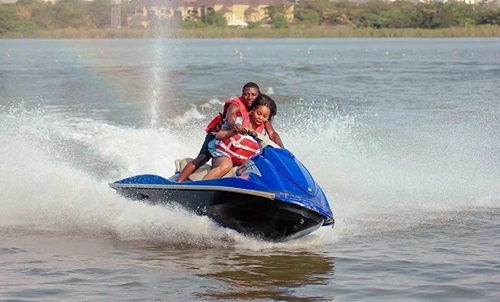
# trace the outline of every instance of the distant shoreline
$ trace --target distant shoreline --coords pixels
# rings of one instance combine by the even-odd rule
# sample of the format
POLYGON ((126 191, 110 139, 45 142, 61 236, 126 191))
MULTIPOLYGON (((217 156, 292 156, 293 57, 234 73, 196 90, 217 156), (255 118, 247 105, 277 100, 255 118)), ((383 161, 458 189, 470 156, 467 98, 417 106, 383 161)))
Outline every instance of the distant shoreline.
POLYGON ((6 34, 1 38, 42 39, 89 39, 134 38, 138 39, 167 38, 199 38, 203 39, 218 38, 441 38, 464 37, 500 37, 500 26, 480 26, 433 29, 386 29, 335 27, 321 27, 291 27, 287 29, 253 28, 255 29, 229 28, 177 29, 167 28, 154 30, 150 29, 133 29, 129 28, 115 29, 64 29, 28 32, 13 32, 6 34))

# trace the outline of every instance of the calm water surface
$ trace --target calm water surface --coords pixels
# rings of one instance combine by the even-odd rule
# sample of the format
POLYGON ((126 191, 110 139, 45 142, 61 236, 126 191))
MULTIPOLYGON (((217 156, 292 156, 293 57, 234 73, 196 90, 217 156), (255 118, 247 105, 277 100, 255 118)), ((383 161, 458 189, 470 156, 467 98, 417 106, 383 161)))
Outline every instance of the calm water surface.
POLYGON ((379 39, 131 40, 0 40, 0 292, 1 301, 191 301, 196 300, 317 301, 496 301, 500 295, 500 146, 500 39, 379 39), (123 199, 107 186, 110 181, 146 172, 170 177, 174 159, 198 154, 205 125, 228 98, 239 94, 244 83, 254 81, 278 102, 278 114, 273 122, 284 142, 307 167, 326 192, 337 220, 335 228, 324 228, 304 238, 280 244, 267 243, 245 237, 178 208, 156 207, 123 199))

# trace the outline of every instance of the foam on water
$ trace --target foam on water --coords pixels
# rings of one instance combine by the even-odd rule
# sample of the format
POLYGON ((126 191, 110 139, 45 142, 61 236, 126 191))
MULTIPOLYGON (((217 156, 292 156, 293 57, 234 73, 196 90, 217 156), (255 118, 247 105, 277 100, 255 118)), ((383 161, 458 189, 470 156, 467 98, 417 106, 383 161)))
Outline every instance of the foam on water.
POLYGON ((180 209, 151 206, 125 199, 109 188, 108 182, 133 174, 150 173, 169 175, 173 169, 173 161, 176 157, 175 152, 183 153, 182 148, 176 149, 175 139, 167 133, 150 129, 125 129, 97 121, 72 119, 61 120, 60 116, 49 113, 25 112, 21 114, 3 114, 0 155, 3 159, 1 163, 1 182, 4 187, 2 191, 0 220, 3 227, 12 227, 23 226, 39 230, 71 232, 78 231, 90 234, 112 234, 122 240, 158 240, 188 244, 210 241, 224 236, 225 232, 216 232, 221 228, 207 219, 189 214, 180 209), (86 164, 92 161, 102 161, 105 170, 106 163, 114 163, 112 171, 89 171, 86 164))
MULTIPOLYGON (((227 246, 256 250, 297 248, 328 244, 342 238, 416 227, 423 225, 447 223, 459 217, 462 209, 472 206, 499 206, 499 193, 492 173, 474 181, 466 176, 480 177, 484 165, 469 164, 465 171, 449 168, 454 164, 459 164, 473 149, 468 145, 456 149, 454 154, 448 157, 426 141, 404 143, 392 137, 374 138, 366 127, 366 122, 377 117, 373 114, 349 114, 327 104, 319 106, 306 104, 293 116, 283 112, 275 122, 285 144, 305 165, 325 191, 331 203, 336 220, 336 229, 323 228, 310 235, 291 242, 276 244, 250 239, 218 226, 206 218, 193 215, 180 208, 149 205, 124 199, 109 188, 108 183, 121 178, 142 173, 149 173, 170 176, 173 171, 173 161, 177 158, 196 155, 204 136, 198 129, 203 122, 185 123, 193 120, 208 119, 195 106, 184 115, 169 122, 183 127, 168 127, 138 128, 114 125, 100 120, 84 119, 55 111, 44 112, 40 109, 6 108, 1 111, 0 145, 2 190, 0 220, 3 228, 22 226, 39 230, 53 230, 115 237, 125 241, 144 240, 168 245, 227 246), (397 154, 418 154, 411 159, 397 154), (435 164, 441 169, 428 170, 435 164), (417 153, 424 147, 426 152, 417 153)), ((446 139, 456 147, 465 143, 458 136, 446 139)), ((443 144, 436 142, 435 147, 440 148, 443 144)))
POLYGON ((327 103, 322 105, 309 103, 306 107, 300 107, 284 119, 291 121, 283 135, 285 143, 306 166, 324 189, 331 202, 337 223, 334 234, 337 238, 371 234, 375 232, 389 232, 433 224, 451 224, 475 207, 498 207, 500 203, 499 168, 500 162, 493 151, 495 144, 491 144, 491 127, 481 123, 477 124, 433 126, 433 131, 429 132, 422 127, 396 128, 397 131, 373 130, 373 123, 381 118, 374 112, 363 114, 346 113, 327 103), (308 126, 294 127, 292 123, 308 126))

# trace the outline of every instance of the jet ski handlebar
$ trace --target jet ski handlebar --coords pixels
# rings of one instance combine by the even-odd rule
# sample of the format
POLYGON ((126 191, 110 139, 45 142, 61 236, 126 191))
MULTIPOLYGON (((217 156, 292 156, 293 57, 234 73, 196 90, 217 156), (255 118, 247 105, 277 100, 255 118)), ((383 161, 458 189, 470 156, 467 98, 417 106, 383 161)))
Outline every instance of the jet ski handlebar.
POLYGON ((259 144, 259 146, 261 150, 266 147, 269 146, 276 148, 280 148, 280 146, 273 142, 270 138, 266 136, 261 133, 258 133, 254 131, 249 131, 248 134, 249 135, 255 139, 259 144))

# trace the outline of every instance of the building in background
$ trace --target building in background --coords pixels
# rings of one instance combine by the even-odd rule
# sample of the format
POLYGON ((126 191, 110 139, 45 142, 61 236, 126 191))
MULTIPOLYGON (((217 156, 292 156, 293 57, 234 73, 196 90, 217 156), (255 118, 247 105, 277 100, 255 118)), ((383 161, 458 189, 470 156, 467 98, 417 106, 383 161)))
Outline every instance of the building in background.
POLYGON ((143 0, 138 1, 133 13, 127 16, 127 24, 132 27, 148 27, 153 22, 161 20, 166 20, 170 18, 176 18, 183 21, 188 20, 198 21, 205 15, 210 12, 215 12, 223 16, 229 26, 233 26, 244 27, 248 26, 248 22, 258 22, 267 18, 266 8, 271 5, 287 5, 286 17, 289 21, 293 21, 293 13, 294 3, 289 0, 143 0))

